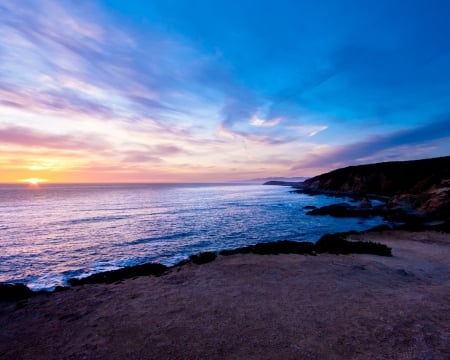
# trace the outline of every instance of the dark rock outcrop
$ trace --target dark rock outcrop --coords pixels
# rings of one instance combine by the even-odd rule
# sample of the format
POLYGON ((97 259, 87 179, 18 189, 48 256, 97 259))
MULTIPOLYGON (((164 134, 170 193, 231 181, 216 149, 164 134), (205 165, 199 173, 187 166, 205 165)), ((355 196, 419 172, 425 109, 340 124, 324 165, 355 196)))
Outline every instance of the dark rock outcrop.
POLYGON ((228 250, 223 250, 218 254, 226 256, 242 253, 250 253, 262 255, 279 254, 314 254, 314 244, 310 242, 300 242, 285 240, 274 242, 261 243, 240 248, 228 250))
POLYGON ((317 209, 317 208, 316 206, 308 205, 306 206, 304 206, 303 209, 306 210, 310 210, 317 209))
POLYGON ((345 237, 353 232, 329 234, 323 236, 316 244, 309 242, 281 241, 269 243, 262 243, 241 248, 221 251, 220 254, 225 256, 243 253, 250 253, 262 255, 291 254, 305 254, 314 255, 318 253, 344 254, 359 253, 371 254, 383 256, 391 256, 391 249, 385 245, 371 242, 353 241, 345 240, 345 237))
POLYGON ((26 299, 34 295, 34 292, 27 287, 26 285, 22 284, 0 284, 0 301, 16 301, 26 299))
POLYGON ((215 252, 208 251, 206 252, 202 252, 198 254, 194 255, 191 255, 189 259, 195 264, 199 264, 197 265, 208 263, 216 259, 217 255, 215 252))
POLYGON ((360 209, 371 209, 373 208, 372 203, 370 199, 364 196, 360 203, 358 207, 360 209))
POLYGON ((269 254, 313 254, 314 250, 314 244, 309 242, 301 242, 289 241, 285 240, 281 241, 269 243, 262 243, 254 245, 252 249, 253 253, 262 255, 269 254))
POLYGON ((305 214, 310 215, 328 215, 336 217, 356 217, 365 218, 375 216, 380 216, 386 214, 382 207, 372 208, 367 208, 356 206, 351 205, 347 203, 338 203, 313 209, 305 214))
POLYGON ((391 248, 383 244, 371 242, 353 241, 349 241, 345 239, 345 238, 348 233, 337 233, 333 234, 326 234, 315 244, 317 253, 346 254, 354 253, 365 254, 370 254, 382 256, 392 256, 391 248))
POLYGON ((109 271, 93 274, 87 277, 79 279, 75 278, 68 279, 68 283, 72 286, 87 284, 110 283, 129 278, 140 276, 145 276, 152 275, 159 276, 166 272, 169 268, 161 264, 155 263, 150 263, 146 264, 127 267, 115 270, 109 271))

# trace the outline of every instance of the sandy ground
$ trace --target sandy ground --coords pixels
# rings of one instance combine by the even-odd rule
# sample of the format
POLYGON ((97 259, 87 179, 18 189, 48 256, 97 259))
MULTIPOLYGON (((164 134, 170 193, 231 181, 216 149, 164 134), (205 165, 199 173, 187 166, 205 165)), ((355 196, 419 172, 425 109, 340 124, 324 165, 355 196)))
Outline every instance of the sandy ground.
POLYGON ((393 248, 393 258, 365 255, 325 255, 315 256, 293 255, 239 255, 220 257, 214 262, 203 265, 188 264, 161 277, 142 277, 110 285, 88 285, 47 296, 38 296, 27 301, 23 307, 12 304, 0 304, 0 358, 5 359, 386 359, 450 359, 450 235, 431 233, 385 232, 381 234, 365 234, 362 239, 383 242, 393 248))

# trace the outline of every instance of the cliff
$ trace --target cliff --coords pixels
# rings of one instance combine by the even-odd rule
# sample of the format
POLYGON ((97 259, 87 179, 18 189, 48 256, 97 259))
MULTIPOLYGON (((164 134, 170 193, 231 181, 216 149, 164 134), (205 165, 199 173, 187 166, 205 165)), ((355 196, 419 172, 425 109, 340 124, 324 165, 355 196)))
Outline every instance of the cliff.
POLYGON ((386 199, 385 205, 372 209, 371 205, 356 208, 347 204, 310 211, 314 215, 331 214, 337 213, 342 216, 383 215, 390 220, 405 219, 405 214, 413 221, 422 218, 427 221, 434 220, 450 221, 450 156, 411 161, 389 162, 347 167, 339 169, 305 180, 302 184, 300 192, 312 194, 349 195, 356 197, 372 196, 386 199))
POLYGON ((450 156, 444 157, 410 161, 388 162, 365 165, 353 166, 339 169, 308 179, 303 182, 304 190, 326 192, 324 191, 360 194, 373 194, 385 196, 390 196, 402 194, 419 194, 437 188, 450 185, 450 156))

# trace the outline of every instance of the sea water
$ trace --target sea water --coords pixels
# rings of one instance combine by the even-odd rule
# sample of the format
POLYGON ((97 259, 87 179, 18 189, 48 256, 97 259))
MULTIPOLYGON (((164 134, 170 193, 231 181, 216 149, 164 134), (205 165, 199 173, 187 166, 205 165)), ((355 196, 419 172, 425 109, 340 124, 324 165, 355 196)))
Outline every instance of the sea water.
POLYGON ((57 285, 64 285, 68 278, 85 276, 94 273, 147 262, 157 262, 167 265, 175 264, 195 253, 235 248, 257 243, 287 239, 297 241, 316 241, 325 233, 353 230, 363 230, 382 223, 381 218, 361 219, 338 219, 327 216, 308 216, 304 207, 308 205, 321 206, 344 201, 326 196, 310 196, 296 193, 289 187, 235 184, 47 184, 33 187, 22 185, 0 185, 0 282, 22 282, 35 290, 52 288, 57 285))

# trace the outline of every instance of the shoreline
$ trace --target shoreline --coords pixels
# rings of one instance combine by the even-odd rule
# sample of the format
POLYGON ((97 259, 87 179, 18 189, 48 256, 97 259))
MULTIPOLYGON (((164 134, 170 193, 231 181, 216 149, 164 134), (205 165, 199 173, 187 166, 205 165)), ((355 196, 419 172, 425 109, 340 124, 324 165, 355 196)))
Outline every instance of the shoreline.
POLYGON ((0 320, 5 326, 0 336, 0 355, 5 358, 31 359, 84 358, 109 359, 130 358, 287 358, 377 359, 422 358, 446 359, 450 357, 450 314, 447 301, 450 294, 450 234, 434 232, 412 232, 390 230, 382 232, 354 233, 348 235, 348 240, 380 242, 392 248, 392 257, 362 254, 305 256, 296 254, 260 255, 243 253, 226 256, 220 255, 213 261, 200 265, 191 262, 172 268, 162 276, 141 276, 111 283, 78 286, 48 295, 40 295, 15 303, 0 303, 0 320))
POLYGON ((93 273, 81 278, 69 278, 64 286, 58 285, 51 289, 33 290, 24 283, 18 282, 0 282, 0 301, 19 301, 38 295, 64 291, 72 287, 90 283, 109 283, 139 276, 146 276, 151 275, 160 276, 174 268, 193 262, 198 264, 213 261, 217 255, 229 255, 241 253, 252 253, 262 255, 277 254, 281 253, 292 254, 315 255, 322 253, 341 254, 361 253, 376 254, 383 256, 390 256, 390 248, 382 244, 375 243, 368 246, 361 244, 353 246, 359 240, 352 239, 350 244, 342 240, 354 234, 366 234, 374 232, 391 231, 423 232, 432 231, 446 233, 450 233, 450 223, 437 222, 436 224, 428 225, 421 223, 416 224, 410 223, 404 223, 392 227, 386 224, 376 226, 367 230, 359 231, 352 230, 343 232, 325 234, 315 243, 307 241, 283 240, 260 243, 238 248, 202 252, 192 255, 188 258, 169 266, 159 263, 146 263, 122 267, 114 270, 93 273), (316 245, 324 239, 326 243, 316 250, 316 245))
POLYGON ((348 242, 345 238, 351 234, 382 230, 389 228, 382 225, 361 232, 353 231, 325 234, 316 242, 283 240, 272 242, 264 242, 237 248, 214 251, 206 251, 191 255, 188 259, 183 260, 171 266, 167 266, 160 263, 146 263, 123 267, 118 269, 94 273, 82 278, 68 278, 66 286, 56 286, 51 290, 33 290, 23 283, 5 282, 0 284, 0 301, 21 301, 36 295, 47 294, 68 290, 72 287, 89 284, 111 283, 141 276, 161 276, 175 268, 186 265, 191 262, 198 265, 214 261, 218 255, 226 256, 238 254, 273 255, 286 254, 317 255, 326 253, 335 254, 342 254, 363 253, 384 256, 391 256, 391 249, 383 244, 372 242, 353 240, 348 242))

